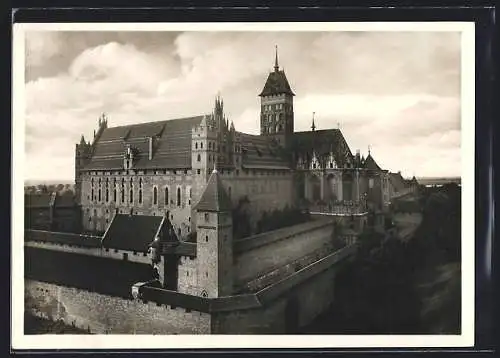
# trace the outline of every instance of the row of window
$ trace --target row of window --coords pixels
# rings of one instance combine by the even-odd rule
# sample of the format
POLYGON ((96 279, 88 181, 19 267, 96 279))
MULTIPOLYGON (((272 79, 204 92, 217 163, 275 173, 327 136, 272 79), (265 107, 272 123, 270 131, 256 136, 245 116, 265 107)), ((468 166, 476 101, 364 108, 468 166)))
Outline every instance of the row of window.
MULTIPOLYGON (((213 160, 215 163, 216 159, 216 156, 209 155, 208 157, 208 161, 210 164, 213 160)), ((198 154, 197 157, 197 162, 201 162, 201 154, 198 154)), ((235 159, 236 164, 240 163, 239 162, 239 158, 237 156, 235 159)), ((225 157, 223 156, 221 156, 221 161, 224 162, 225 162, 225 157)), ((200 174, 199 169, 197 171, 198 174, 200 174)))
MULTIPOLYGON (((317 162, 313 162, 312 164, 312 168, 314 169, 318 169, 321 168, 320 164, 317 162)), ((328 163, 328 168, 333 169, 337 167, 335 163, 331 162, 328 163)))
POLYGON ((284 108, 284 104, 280 103, 282 104, 275 104, 267 105, 263 105, 263 109, 264 111, 281 110, 284 108))
MULTIPOLYGON (((96 191, 93 186, 91 189, 91 195, 87 198, 93 201, 102 202, 102 190, 100 186, 97 192, 97 196, 95 195, 96 191)), ((110 200, 110 191, 108 187, 106 187, 105 192, 105 198, 104 202, 107 203, 111 201, 113 202, 117 202, 117 188, 115 187, 112 192, 112 200, 110 200)), ((164 200, 163 202, 166 207, 170 204, 173 204, 173 200, 170 200, 169 187, 164 187, 164 200)), ((181 207, 182 203, 182 192, 181 187, 178 187, 176 194, 176 205, 181 207)), ((153 205, 158 205, 159 197, 157 187, 153 187, 153 205)), ((138 203, 141 204, 143 203, 143 194, 142 183, 140 183, 138 193, 138 203)), ((125 185, 122 183, 120 192, 121 196, 121 203, 125 203, 125 185)), ((132 203, 134 202, 134 191, 132 185, 129 190, 129 202, 132 203)), ((187 199, 187 204, 191 205, 192 194, 192 190, 193 189, 189 188, 189 195, 187 199)))
POLYGON ((270 124, 275 124, 273 123, 278 122, 282 123, 284 118, 284 113, 276 113, 278 114, 273 114, 263 115, 265 120, 270 124))
MULTIPOLYGON (((219 152, 226 152, 226 148, 225 144, 216 147, 215 142, 208 142, 208 150, 211 150, 219 152)), ((197 148, 203 149, 203 142, 197 143, 199 142, 195 142, 195 149, 199 149, 197 148)), ((235 145, 235 149, 234 147, 235 152, 240 152, 241 147, 239 145, 235 145)))
MULTIPOLYGON (((183 174, 187 175, 192 173, 189 169, 176 169, 172 170, 164 169, 156 169, 154 170, 134 170, 129 174, 148 175, 152 175, 171 174, 178 175, 183 174)), ((89 175, 98 177, 102 176, 121 175, 126 175, 130 173, 127 171, 93 171, 88 173, 89 175)))

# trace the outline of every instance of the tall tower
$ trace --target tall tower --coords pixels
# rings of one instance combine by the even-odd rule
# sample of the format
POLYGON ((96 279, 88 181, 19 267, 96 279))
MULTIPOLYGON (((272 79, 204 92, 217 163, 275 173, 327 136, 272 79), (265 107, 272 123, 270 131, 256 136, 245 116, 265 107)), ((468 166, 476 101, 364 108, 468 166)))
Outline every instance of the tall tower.
POLYGON ((211 298, 231 295, 233 290, 233 247, 232 232, 233 228, 231 212, 232 208, 230 199, 224 189, 216 169, 214 169, 209 179, 206 187, 199 201, 195 207, 197 218, 196 217, 197 249, 197 279, 199 290, 198 295, 211 298))
POLYGON ((269 74, 267 80, 263 89, 259 95, 261 98, 261 107, 260 126, 262 135, 273 136, 281 146, 286 147, 289 143, 289 139, 294 130, 294 122, 293 99, 295 95, 292 91, 289 83, 286 77, 284 70, 280 70, 278 60, 278 52, 276 48, 274 71, 269 74))

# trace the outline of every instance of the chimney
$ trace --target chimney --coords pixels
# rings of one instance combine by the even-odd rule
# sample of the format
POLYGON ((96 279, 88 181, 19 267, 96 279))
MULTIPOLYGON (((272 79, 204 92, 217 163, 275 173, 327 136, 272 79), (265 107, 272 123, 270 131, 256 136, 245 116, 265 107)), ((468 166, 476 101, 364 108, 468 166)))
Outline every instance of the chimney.
POLYGON ((149 160, 152 160, 153 150, 153 137, 149 137, 148 140, 149 138, 149 160))

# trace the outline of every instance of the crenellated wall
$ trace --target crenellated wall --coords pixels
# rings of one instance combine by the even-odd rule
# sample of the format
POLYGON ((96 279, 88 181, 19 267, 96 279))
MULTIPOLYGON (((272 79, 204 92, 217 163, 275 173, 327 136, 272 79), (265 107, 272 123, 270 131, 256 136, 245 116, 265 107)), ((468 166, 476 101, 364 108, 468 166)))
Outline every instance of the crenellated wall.
POLYGON ((146 267, 141 264, 27 247, 25 254, 27 262, 25 269, 25 299, 26 309, 37 315, 65 322, 94 333, 178 334, 237 333, 292 333, 297 327, 307 324, 333 303, 335 273, 342 267, 342 262, 356 251, 356 245, 341 249, 310 263, 291 274, 254 293, 210 299, 187 295, 183 293, 151 288, 147 297, 136 300, 132 300, 131 287, 134 283, 146 281, 147 272, 139 273, 146 267), (88 275, 88 269, 90 265, 100 275, 88 275))
POLYGON ((67 324, 84 329, 90 329, 90 333, 99 334, 205 334, 210 332, 210 315, 205 313, 161 305, 152 302, 144 303, 140 301, 110 296, 80 289, 67 287, 33 280, 25 280, 25 293, 26 309, 34 314, 56 320, 61 319, 67 324))
MULTIPOLYGON (((256 295, 263 306, 259 308, 243 309, 238 309, 222 312, 215 312, 212 317, 212 333, 240 334, 251 333, 295 333, 298 327, 305 326, 330 307, 334 301, 334 290, 336 273, 342 267, 337 254, 333 254, 288 277, 283 281, 258 292, 256 295), (325 267, 321 267, 324 261, 325 267)), ((351 247, 343 250, 350 251, 351 247)))

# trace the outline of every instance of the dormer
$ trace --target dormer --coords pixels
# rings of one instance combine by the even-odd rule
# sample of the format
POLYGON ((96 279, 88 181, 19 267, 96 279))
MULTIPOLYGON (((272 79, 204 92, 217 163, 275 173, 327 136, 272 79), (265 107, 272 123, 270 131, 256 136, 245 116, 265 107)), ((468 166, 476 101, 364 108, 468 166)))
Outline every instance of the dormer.
POLYGON ((333 152, 330 152, 329 158, 328 159, 327 168, 330 169, 337 169, 338 167, 337 163, 336 162, 334 157, 333 152))
POLYGON ((134 164, 134 159, 135 155, 134 150, 128 143, 125 150, 123 160, 124 158, 124 169, 129 170, 127 169, 132 169, 134 164))
POLYGON ((297 160, 296 165, 297 169, 305 169, 305 162, 302 156, 299 155, 297 158, 297 160))
POLYGON ((310 165, 310 169, 313 170, 321 169, 321 165, 319 161, 318 157, 314 151, 313 154, 312 159, 310 165))

